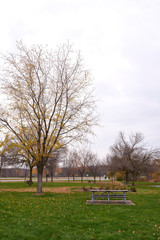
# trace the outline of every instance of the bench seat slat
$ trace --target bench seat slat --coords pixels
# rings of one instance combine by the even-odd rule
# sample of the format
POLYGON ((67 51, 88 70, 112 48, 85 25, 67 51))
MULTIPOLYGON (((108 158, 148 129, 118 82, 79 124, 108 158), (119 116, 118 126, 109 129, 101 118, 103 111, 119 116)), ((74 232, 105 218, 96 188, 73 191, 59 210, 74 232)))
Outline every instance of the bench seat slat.
MULTIPOLYGON (((127 196, 128 195, 123 196, 125 195, 109 195, 109 199, 110 197, 114 197, 117 198, 115 197, 126 198, 127 196)), ((94 197, 103 197, 101 198, 105 197, 103 198, 107 197, 108 199, 108 195, 94 195, 94 197)), ((91 195, 90 197, 92 197, 91 195)))
POLYGON ((113 195, 109 196, 110 199, 110 197, 113 198, 126 198, 128 196, 120 196, 116 195, 118 196, 111 196, 113 195))

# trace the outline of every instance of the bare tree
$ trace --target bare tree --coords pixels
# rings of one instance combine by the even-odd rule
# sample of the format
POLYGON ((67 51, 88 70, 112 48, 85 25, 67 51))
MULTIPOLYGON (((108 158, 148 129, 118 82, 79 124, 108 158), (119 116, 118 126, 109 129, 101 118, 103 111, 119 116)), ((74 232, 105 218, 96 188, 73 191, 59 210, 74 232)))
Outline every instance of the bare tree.
POLYGON ((68 177, 68 181, 69 179, 69 177, 72 176, 74 182, 76 174, 78 168, 77 163, 77 154, 76 150, 68 150, 65 156, 64 155, 63 166, 68 177))
POLYGON ((16 165, 22 165, 24 162, 24 160, 22 164, 22 157, 19 153, 19 149, 18 148, 14 143, 12 139, 6 134, 4 140, 0 141, 0 174, 3 167, 6 167, 16 165))
POLYGON ((1 154, 0 157, 0 176, 1 178, 1 173, 2 169, 5 165, 5 163, 6 163, 4 154, 1 154))
POLYGON ((93 153, 89 151, 88 151, 88 163, 87 167, 89 170, 91 174, 94 178, 95 183, 96 181, 96 177, 100 174, 100 170, 99 166, 101 165, 99 160, 97 156, 98 155, 93 153))
POLYGON ((4 146, 4 141, 1 141, 0 146, 0 175, 1 177, 1 172, 3 167, 8 166, 8 162, 6 156, 6 146, 4 146))
POLYGON ((51 177, 51 182, 53 182, 53 177, 55 173, 56 169, 57 168, 60 157, 59 154, 60 156, 60 151, 56 151, 58 152, 54 152, 52 157, 49 157, 49 158, 45 166, 46 175, 46 179, 47 179, 47 175, 51 177))
POLYGON ((111 147, 110 160, 110 167, 115 170, 122 170, 126 172, 126 181, 128 181, 127 176, 128 178, 128 173, 132 173, 132 184, 134 187, 135 183, 136 175, 140 174, 143 169, 150 165, 151 161, 155 158, 157 154, 157 150, 155 149, 148 149, 146 145, 143 141, 144 141, 144 136, 140 133, 131 134, 128 138, 128 140, 125 136, 124 133, 120 132, 115 144, 111 147))
POLYGON ((71 170, 70 164, 68 160, 69 159, 65 159, 64 161, 63 159, 63 167, 64 175, 67 176, 69 182, 70 178, 70 174, 71 170))
POLYGON ((156 178, 156 181, 159 181, 160 179, 160 158, 156 158, 158 159, 155 159, 152 165, 151 171, 148 173, 151 174, 152 172, 152 177, 156 178))
POLYGON ((91 127, 97 123, 97 119, 94 114, 95 102, 92 96, 91 81, 89 72, 85 70, 80 53, 75 53, 69 43, 65 44, 58 47, 54 52, 40 46, 35 46, 28 48, 21 42, 17 42, 17 54, 10 53, 3 57, 5 64, 1 81, 3 85, 3 94, 7 95, 8 99, 7 105, 2 108, 0 120, 2 127, 10 131, 19 142, 19 144, 35 161, 37 168, 38 176, 37 193, 42 193, 42 182, 43 170, 48 160, 48 158, 52 156, 53 152, 74 140, 81 141, 87 138, 87 134, 92 133, 91 127))
POLYGON ((19 141, 11 135, 9 137, 9 134, 7 134, 6 133, 5 138, 2 142, 1 140, 0 148, 1 146, 1 151, 3 162, 5 161, 5 166, 14 166, 12 165, 20 166, 24 166, 24 164, 29 167, 30 174, 30 178, 28 182, 30 186, 33 182, 32 181, 32 172, 33 168, 35 165, 35 159, 26 151, 20 146, 19 141))
POLYGON ((76 155, 77 169, 79 174, 81 178, 81 182, 83 182, 83 178, 85 173, 87 169, 88 164, 90 156, 88 151, 84 149, 80 149, 82 150, 76 151, 76 155))
POLYGON ((75 150, 74 150, 70 152, 69 155, 69 160, 70 164, 69 162, 71 176, 72 176, 74 182, 75 179, 77 167, 77 154, 75 150))

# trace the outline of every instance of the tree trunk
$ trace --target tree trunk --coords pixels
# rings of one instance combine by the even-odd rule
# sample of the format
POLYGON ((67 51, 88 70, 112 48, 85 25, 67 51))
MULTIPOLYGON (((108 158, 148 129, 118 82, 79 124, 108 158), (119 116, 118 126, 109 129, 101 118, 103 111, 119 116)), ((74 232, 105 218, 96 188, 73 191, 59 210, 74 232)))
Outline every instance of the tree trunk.
POLYGON ((43 166, 37 166, 38 181, 37 184, 37 194, 42 194, 42 185, 43 171, 43 166))
POLYGON ((53 182, 53 173, 51 171, 51 182, 53 182))
POLYGON ((25 167, 25 181, 27 178, 27 169, 25 167))
POLYGON ((130 176, 128 176, 129 174, 127 170, 125 174, 126 174, 126 185, 128 185, 129 179, 128 177, 130 176))
POLYGON ((81 182, 83 182, 83 175, 81 175, 81 182))
POLYGON ((30 166, 30 171, 29 182, 29 186, 31 186, 33 182, 32 183, 32 178, 33 166, 30 166))
POLYGON ((132 186, 135 186, 136 174, 134 171, 132 174, 132 186))

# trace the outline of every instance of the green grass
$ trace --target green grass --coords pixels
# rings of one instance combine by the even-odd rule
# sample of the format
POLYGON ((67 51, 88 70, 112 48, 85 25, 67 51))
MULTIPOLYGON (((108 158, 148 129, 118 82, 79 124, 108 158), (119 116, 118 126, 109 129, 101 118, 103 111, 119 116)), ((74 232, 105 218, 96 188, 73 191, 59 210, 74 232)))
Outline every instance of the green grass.
MULTIPOLYGON (((76 186, 74 187, 78 186, 76 187, 85 186, 93 186, 93 184, 89 184, 84 182, 85 183, 81 183, 78 181, 73 182, 68 181, 66 182, 52 182, 54 183, 49 182, 45 182, 43 183, 43 187, 69 187, 76 186)), ((4 188, 32 188, 37 187, 37 183, 35 182, 29 187, 28 186, 28 184, 24 182, 1 182, 0 185, 0 190, 3 187, 4 188)))
MULTIPOLYGON (((147 240, 160 239, 160 189, 143 183, 143 186, 139 184, 137 186, 138 192, 134 193, 128 193, 129 197, 136 205, 132 206, 126 205, 86 205, 86 200, 90 198, 88 192, 74 192, 71 194, 66 194, 46 193, 40 197, 29 192, 25 193, 13 192, 0 192, 0 240, 48 240, 89 240, 93 239, 98 240, 140 239, 147 240)), ((44 186, 49 187, 76 186, 74 187, 89 185, 86 183, 61 183, 45 183, 44 186)), ((29 187, 24 183, 0 183, 0 188, 23 188, 29 187)), ((32 186, 35 187, 36 183, 32 186)))

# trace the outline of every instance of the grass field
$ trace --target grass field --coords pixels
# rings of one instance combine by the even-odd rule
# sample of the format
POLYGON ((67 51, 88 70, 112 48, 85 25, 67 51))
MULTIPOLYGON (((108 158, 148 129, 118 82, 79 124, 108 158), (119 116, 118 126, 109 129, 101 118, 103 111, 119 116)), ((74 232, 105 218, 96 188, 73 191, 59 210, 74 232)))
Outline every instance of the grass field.
POLYGON ((32 187, 28 187, 25 183, 21 183, 0 183, 0 239, 3 240, 70 240, 108 240, 137 239, 147 240, 160 239, 160 188, 151 186, 150 184, 137 184, 137 193, 129 193, 129 199, 133 201, 136 205, 132 206, 124 205, 86 205, 86 200, 90 198, 88 192, 79 192, 74 189, 83 186, 87 186, 87 183, 74 183, 70 182, 50 183, 44 183, 44 188, 53 188, 71 187, 71 193, 63 193, 45 192, 45 194, 40 196, 36 195, 32 192, 36 186, 35 182, 32 187), (31 192, 23 192, 27 188, 31 192), (17 191, 10 191, 13 189, 17 189, 17 191))

